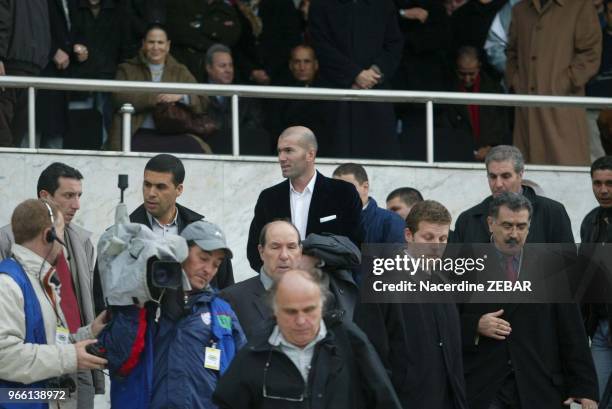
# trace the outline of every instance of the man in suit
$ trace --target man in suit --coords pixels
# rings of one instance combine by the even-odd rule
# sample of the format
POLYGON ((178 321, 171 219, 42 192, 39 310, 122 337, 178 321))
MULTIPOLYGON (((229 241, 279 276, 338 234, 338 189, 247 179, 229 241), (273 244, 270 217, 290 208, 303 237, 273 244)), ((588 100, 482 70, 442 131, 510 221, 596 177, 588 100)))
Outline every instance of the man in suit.
MULTIPOLYGON (((66 245, 58 256, 56 265, 58 278, 61 283, 61 306, 71 333, 76 333, 79 327, 92 323, 95 319, 94 306, 92 295, 92 284, 94 265, 94 249, 91 239, 91 233, 72 222, 80 207, 80 199, 83 191, 82 186, 83 175, 77 170, 63 163, 56 162, 45 168, 39 177, 37 185, 37 196, 57 205, 61 211, 65 222, 64 236, 58 238, 66 245)), ((83 408, 92 407, 95 392, 104 393, 104 378, 102 373, 89 370, 81 370, 78 374, 78 407, 83 408)), ((11 225, 0 228, 0 259, 11 257, 11 247, 14 241, 14 237, 11 225)))
POLYGON ((286 129, 279 137, 277 147, 282 174, 287 180, 262 191, 255 206, 254 217, 250 226, 247 248, 247 254, 251 267, 258 272, 261 265, 257 249, 257 237, 265 224, 276 219, 289 218, 299 231, 301 240, 311 233, 321 233, 326 232, 349 237, 356 245, 360 245, 362 235, 359 226, 362 207, 360 198, 354 186, 344 181, 327 178, 315 170, 315 160, 318 146, 315 135, 307 127, 295 126, 286 129))
MULTIPOLYGON (((143 203, 130 214, 130 222, 143 224, 150 228, 155 234, 161 238, 168 234, 179 235, 185 227, 195 221, 201 220, 205 217, 188 208, 176 203, 177 198, 182 194, 185 175, 185 170, 181 160, 170 154, 160 154, 150 159, 145 166, 143 182, 143 203)), ((234 283, 233 270, 230 260, 224 260, 215 278, 211 281, 211 285, 217 288, 222 289, 234 283)), ((104 308, 104 303, 100 278, 96 268, 96 273, 94 277, 94 293, 97 311, 104 308)))
MULTIPOLYGON (((469 407, 473 409, 540 408, 558 409, 577 401, 586 409, 595 409, 598 395, 596 375, 578 305, 557 303, 551 304, 503 303, 498 301, 486 304, 467 303, 460 306, 465 374, 469 407)), ((487 221, 494 248, 487 267, 487 274, 501 273, 511 282, 536 278, 540 268, 532 269, 533 264, 524 260, 533 260, 531 249, 524 249, 531 225, 533 209, 528 199, 522 195, 512 192, 505 192, 492 199, 487 221)))
POLYGON ((568 214, 562 204, 554 200, 537 195, 532 188, 522 184, 524 169, 524 159, 517 147, 505 145, 497 145, 490 150, 485 159, 488 183, 492 194, 479 204, 461 213, 456 222, 452 241, 458 243, 490 243, 490 234, 487 222, 488 209, 491 202, 494 198, 505 192, 521 193, 532 203, 533 209, 527 243, 573 243, 574 239, 568 214))
POLYGON ((273 312, 265 298, 267 291, 271 288, 273 281, 277 279, 287 271, 298 267, 302 254, 302 247, 299 233, 294 225, 287 221, 278 220, 268 223, 262 229, 259 238, 258 251, 263 264, 259 275, 236 284, 222 291, 220 295, 230 303, 248 339, 259 331, 265 329, 267 324, 273 317, 273 312))
MULTIPOLYGON (((355 321, 366 334, 376 349, 389 374, 396 392, 404 408, 467 409, 467 404, 461 352, 461 330, 458 312, 454 304, 380 303, 361 303, 356 308, 355 321)), ((421 245, 426 244, 445 245, 448 239, 451 220, 451 215, 443 205, 436 201, 420 201, 413 207, 406 220, 406 242, 421 245)))

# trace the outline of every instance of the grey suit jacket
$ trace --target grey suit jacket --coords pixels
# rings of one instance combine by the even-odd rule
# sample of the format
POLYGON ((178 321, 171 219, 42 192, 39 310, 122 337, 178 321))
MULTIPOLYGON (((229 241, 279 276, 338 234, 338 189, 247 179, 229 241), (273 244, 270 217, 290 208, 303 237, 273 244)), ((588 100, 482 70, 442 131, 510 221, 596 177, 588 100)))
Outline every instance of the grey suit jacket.
POLYGON ((251 339, 253 335, 266 330, 274 319, 273 312, 266 299, 267 292, 262 283, 259 276, 256 276, 228 287, 220 292, 220 297, 229 302, 233 310, 236 314, 247 338, 251 339))

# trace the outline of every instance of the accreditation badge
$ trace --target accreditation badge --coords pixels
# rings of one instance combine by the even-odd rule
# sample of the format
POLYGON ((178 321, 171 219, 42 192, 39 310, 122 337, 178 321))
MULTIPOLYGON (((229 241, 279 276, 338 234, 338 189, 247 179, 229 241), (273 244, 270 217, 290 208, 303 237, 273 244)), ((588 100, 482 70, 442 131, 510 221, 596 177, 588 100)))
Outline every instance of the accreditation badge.
POLYGON ((69 330, 63 326, 57 326, 56 331, 56 337, 55 344, 58 345, 67 345, 71 344, 69 330))
POLYGON ((210 347, 206 347, 205 352, 204 367, 208 369, 219 371, 220 369, 221 354, 221 350, 217 348, 215 343, 210 347))

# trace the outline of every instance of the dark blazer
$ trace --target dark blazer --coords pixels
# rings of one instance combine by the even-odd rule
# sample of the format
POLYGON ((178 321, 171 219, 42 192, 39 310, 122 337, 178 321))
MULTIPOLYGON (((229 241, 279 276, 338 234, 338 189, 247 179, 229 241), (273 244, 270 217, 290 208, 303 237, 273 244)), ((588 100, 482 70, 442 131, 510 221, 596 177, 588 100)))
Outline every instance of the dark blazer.
POLYGON ((269 344, 268 340, 273 327, 248 342, 236 355, 229 368, 221 378, 213 395, 213 402, 221 409, 292 409, 302 408, 335 409, 402 409, 386 373, 374 349, 363 332, 353 324, 325 319, 327 334, 323 339, 316 343, 307 382, 304 381, 297 368, 285 354, 277 348, 269 344), (268 398, 261 392, 267 389, 268 398), (303 401, 296 400, 301 394, 303 401))
POLYGON ((461 330, 458 312, 455 304, 404 304, 394 303, 382 304, 364 303, 358 305, 355 314, 355 321, 366 334, 374 346, 389 374, 396 392, 404 408, 423 409, 467 409, 467 403, 461 353, 461 330))
POLYGON ((268 329, 274 320, 273 312, 265 297, 267 293, 261 281, 259 275, 233 285, 221 291, 220 297, 229 302, 238 319, 247 338, 247 340, 264 330, 268 329))
MULTIPOLYGON (((397 11, 391 0, 312 0, 309 15, 309 31, 320 65, 319 78, 321 87, 344 88, 349 89, 361 71, 377 65, 384 76, 382 81, 374 89, 388 89, 401 59, 403 46, 403 38, 399 29, 397 11)), ((368 158, 399 158, 399 145, 396 134, 396 119, 392 104, 386 103, 344 102, 328 102, 325 121, 330 125, 323 135, 318 135, 320 156, 368 158)))
MULTIPOLYGON (((233 271, 232 267, 231 260, 225 259, 219 268, 217 275, 213 279, 210 284, 216 288, 221 289, 230 286, 234 283, 233 271)), ((176 205, 178 213, 177 220, 179 234, 188 225, 193 222, 203 219, 203 216, 177 203, 176 205)), ((102 311, 105 307, 104 299, 98 267, 96 262, 94 273, 94 300, 97 313, 102 311)), ((147 216, 144 205, 141 205, 130 214, 130 222, 143 224, 150 228, 152 227, 147 216)))
MULTIPOLYGON (((359 247, 361 243, 362 235, 359 226, 362 204, 355 187, 350 183, 326 177, 317 171, 317 176, 309 209, 306 235, 313 233, 331 233, 346 236, 359 247), (333 220, 321 222, 321 217, 336 216, 333 220)), ((250 225, 247 249, 247 257, 252 268, 256 271, 260 270, 262 263, 257 248, 260 231, 265 224, 275 220, 284 218, 291 219, 289 179, 262 191, 255 206, 254 217, 250 225)))
MULTIPOLYGON (((531 187, 523 186, 523 195, 529 199, 533 207, 533 213, 527 241, 529 243, 575 243, 569 217, 564 206, 556 201, 542 196, 538 196, 531 187)), ((491 235, 488 228, 487 220, 488 210, 493 196, 489 196, 479 204, 461 213, 457 219, 452 237, 452 242, 461 243, 489 243, 491 235)))
POLYGON ((469 408, 474 409, 487 409, 506 376, 514 371, 522 408, 535 407, 558 409, 564 407, 562 402, 569 397, 584 397, 594 400, 598 399, 597 381, 585 331, 583 327, 580 312, 576 304, 463 304, 462 309, 462 316, 464 336, 464 362, 469 408), (496 311, 504 308, 504 314, 500 317, 511 323, 512 334, 504 342, 485 337, 480 337, 476 346, 475 341, 478 320, 483 314, 496 311))
MULTIPOLYGON (((492 303, 465 303, 459 305, 462 329, 463 359, 469 409, 487 409, 508 375, 514 375, 522 408, 538 407, 553 409, 563 409, 563 401, 571 396, 597 400, 599 395, 595 371, 587 339, 578 305, 567 303, 510 303, 488 299, 492 303), (504 309, 502 318, 510 323, 512 331, 506 340, 501 341, 478 335, 478 323, 483 314, 504 309)), ((545 254, 533 253, 526 248, 519 280, 539 281, 544 270, 552 271, 541 264, 552 262, 545 254)), ((500 279, 502 271, 493 265, 485 270, 486 278, 500 279)), ((558 257, 552 259, 553 263, 562 263, 558 257)), ((556 281, 562 285, 563 277, 559 276, 556 281)))

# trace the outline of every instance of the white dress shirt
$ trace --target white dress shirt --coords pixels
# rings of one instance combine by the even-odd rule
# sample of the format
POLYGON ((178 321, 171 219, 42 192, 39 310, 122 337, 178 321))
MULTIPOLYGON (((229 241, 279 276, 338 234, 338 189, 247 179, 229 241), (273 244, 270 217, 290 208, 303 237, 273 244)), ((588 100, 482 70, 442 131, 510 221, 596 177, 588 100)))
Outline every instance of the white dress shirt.
POLYGON ((306 237, 309 209, 314 189, 317 174, 316 170, 313 176, 302 193, 297 192, 290 181, 289 183, 290 187, 290 197, 291 219, 292 223, 296 226, 300 234, 301 239, 304 240, 306 237))

